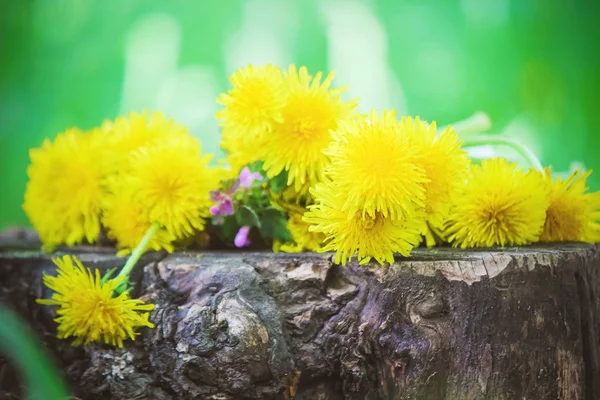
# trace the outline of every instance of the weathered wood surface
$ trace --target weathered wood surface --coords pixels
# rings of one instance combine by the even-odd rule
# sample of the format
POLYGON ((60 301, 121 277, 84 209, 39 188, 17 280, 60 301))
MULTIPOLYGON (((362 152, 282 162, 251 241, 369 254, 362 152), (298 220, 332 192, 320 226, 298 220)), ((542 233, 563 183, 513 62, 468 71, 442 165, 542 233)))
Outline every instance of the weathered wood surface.
MULTIPOLYGON (((148 254, 140 267, 137 289, 142 298, 157 305, 151 317, 157 328, 144 330, 141 337, 120 350, 96 345, 77 349, 55 338, 52 308, 35 305, 34 298, 50 294, 41 286, 41 272, 53 269, 49 256, 40 253, 9 250, 0 253, 0 297, 28 320, 55 356, 76 395, 83 399, 358 399, 600 399, 600 247, 581 244, 564 244, 489 251, 461 251, 454 249, 415 250, 412 259, 399 259, 393 266, 333 266, 330 254, 291 254, 218 252, 163 254, 148 254)), ((109 249, 78 249, 77 253, 86 265, 103 269, 123 265, 124 259, 115 257, 109 249)), ((0 398, 7 398, 17 382, 9 366, 0 358, 0 398)))

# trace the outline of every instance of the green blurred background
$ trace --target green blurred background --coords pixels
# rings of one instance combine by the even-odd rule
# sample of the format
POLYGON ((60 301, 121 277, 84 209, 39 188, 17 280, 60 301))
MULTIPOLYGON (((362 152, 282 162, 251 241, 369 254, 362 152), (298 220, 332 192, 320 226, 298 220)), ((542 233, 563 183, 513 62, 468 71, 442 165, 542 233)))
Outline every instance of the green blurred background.
MULTIPOLYGON (((249 63, 303 64, 311 71, 335 69, 337 85, 349 86, 351 97, 361 97, 361 110, 395 108, 400 114, 417 115, 442 125, 463 119, 480 110, 491 117, 492 131, 519 138, 539 155, 543 163, 564 172, 579 166, 600 169, 597 153, 600 148, 599 122, 600 64, 598 9, 595 1, 521 0, 451 0, 443 1, 391 0, 276 0, 166 1, 0 0, 0 227, 28 223, 21 207, 26 180, 28 149, 72 125, 88 129, 107 119, 133 110, 158 109, 191 128, 192 133, 203 141, 205 151, 218 152, 219 132, 214 116, 217 95, 228 88, 227 78, 234 70, 249 63)), ((592 175, 590 185, 594 190, 600 189, 600 170, 592 175)))

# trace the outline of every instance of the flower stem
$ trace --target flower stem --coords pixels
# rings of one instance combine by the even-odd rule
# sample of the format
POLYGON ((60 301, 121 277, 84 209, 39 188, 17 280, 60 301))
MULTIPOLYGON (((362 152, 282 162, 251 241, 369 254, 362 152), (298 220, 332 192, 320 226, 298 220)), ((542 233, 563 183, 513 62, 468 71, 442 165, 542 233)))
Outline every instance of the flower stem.
POLYGON ((533 168, 543 172, 543 166, 538 158, 531 149, 517 140, 506 136, 490 134, 477 134, 479 135, 470 136, 463 138, 463 146, 468 147, 486 145, 504 145, 513 149, 523 156, 533 168))
MULTIPOLYGON (((459 136, 476 134, 484 132, 491 128, 491 122, 489 116, 483 112, 478 112, 463 120, 450 124, 454 130, 459 136)), ((447 128, 447 126, 438 128, 438 132, 441 132, 447 128)))
POLYGON ((124 285, 120 284, 116 289, 117 292, 121 293, 126 287, 129 275, 142 255, 143 255, 150 241, 159 228, 158 224, 154 222, 148 230, 136 248, 135 248, 125 264, 115 279, 116 279, 122 276, 128 277, 123 281, 124 285))

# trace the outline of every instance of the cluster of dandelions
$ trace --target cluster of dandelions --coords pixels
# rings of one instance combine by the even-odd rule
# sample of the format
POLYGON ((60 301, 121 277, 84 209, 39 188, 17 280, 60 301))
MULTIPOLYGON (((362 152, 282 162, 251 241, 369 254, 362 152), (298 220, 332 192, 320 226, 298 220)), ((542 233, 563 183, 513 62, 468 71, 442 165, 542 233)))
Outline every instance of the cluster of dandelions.
MULTIPOLYGON (((98 341, 120 346, 126 338, 134 339, 137 327, 153 327, 147 316, 153 306, 130 298, 129 274, 146 249, 171 251, 193 245, 271 246, 275 252, 334 251, 336 262, 344 264, 356 256, 359 262, 393 263, 395 253, 408 257, 415 246, 450 244, 461 248, 523 245, 540 241, 600 241, 600 192, 590 193, 585 183, 590 172, 577 171, 566 179, 553 179, 550 169, 541 169, 537 160, 531 162, 536 168, 525 171, 503 158, 472 162, 462 147, 486 142, 486 136, 460 138, 451 127, 438 130, 435 122, 429 123, 417 118, 397 116, 394 111, 357 113, 358 100, 342 100, 346 88, 333 88, 334 73, 311 75, 305 67, 248 66, 237 71, 230 77, 231 89, 216 100, 223 108, 215 115, 222 125, 222 143, 227 165, 210 166, 212 155, 202 154, 200 143, 182 126, 158 112, 124 115, 86 132, 73 127, 31 150, 24 209, 47 251, 53 251, 59 246, 112 240, 121 255, 132 253, 119 274, 92 272, 75 257, 56 258, 58 276, 45 276, 44 283, 56 293, 40 303, 58 306, 59 338, 75 337, 74 345, 98 341)), ((531 151, 507 141, 531 159, 531 151)), ((489 139, 496 144, 500 137, 489 139)))
MULTIPOLYGON (((217 114, 223 128, 222 145, 234 170, 251 162, 262 161, 264 170, 270 179, 285 177, 288 186, 272 196, 272 201, 287 211, 289 230, 294 241, 293 246, 276 243, 274 249, 288 251, 336 251, 335 261, 344 264, 355 255, 362 264, 374 259, 380 263, 393 262, 395 252, 408 257, 414 247, 424 242, 427 246, 448 243, 461 248, 523 245, 541 241, 600 241, 600 193, 589 193, 585 182, 590 172, 577 171, 565 180, 559 178, 553 180, 550 169, 541 169, 537 160, 531 162, 537 169, 523 170, 503 158, 484 160, 479 164, 472 163, 463 149, 467 144, 485 144, 485 136, 467 138, 464 144, 450 126, 438 132, 435 122, 428 123, 417 118, 399 117, 392 111, 374 112, 364 116, 356 112, 357 100, 341 100, 344 88, 332 88, 333 72, 322 81, 322 73, 311 76, 306 68, 282 70, 272 65, 255 67, 251 65, 236 72, 229 78, 233 88, 217 100, 225 107, 217 114)), ((505 143, 515 147, 531 160, 532 152, 508 139, 505 143)), ((503 138, 493 137, 490 142, 497 143, 503 138)))
POLYGON ((156 111, 150 115, 134 113, 103 123, 101 127, 84 132, 75 127, 57 135, 54 141, 46 140, 41 147, 30 151, 31 163, 27 172, 29 177, 23 207, 46 250, 52 250, 60 244, 73 245, 85 242, 92 244, 100 239, 103 232, 111 239, 115 240, 121 254, 125 254, 137 246, 152 225, 156 231, 148 243, 148 248, 172 250, 174 242, 185 238, 203 228, 212 203, 209 192, 219 184, 219 170, 208 165, 213 155, 202 155, 200 142, 189 134, 188 130, 156 111))
POLYGON ((104 123, 99 127, 85 132, 77 128, 69 129, 57 135, 53 141, 45 140, 41 147, 30 151, 31 161, 23 208, 40 237, 45 251, 54 251, 58 245, 93 244, 105 236, 114 241, 122 256, 135 251, 115 278, 111 270, 103 276, 83 266, 76 257, 54 258, 58 268, 56 276, 44 276, 44 283, 55 292, 49 300, 40 300, 41 304, 57 305, 58 336, 62 338, 75 337, 74 345, 98 341, 120 346, 126 338, 134 339, 137 327, 152 327, 147 314, 154 306, 130 298, 129 275, 142 253, 147 249, 172 251, 176 244, 203 230, 213 204, 209 191, 216 189, 223 174, 222 169, 208 166, 212 156, 202 154, 200 142, 189 134, 188 130, 156 111, 150 115, 134 113, 104 123))

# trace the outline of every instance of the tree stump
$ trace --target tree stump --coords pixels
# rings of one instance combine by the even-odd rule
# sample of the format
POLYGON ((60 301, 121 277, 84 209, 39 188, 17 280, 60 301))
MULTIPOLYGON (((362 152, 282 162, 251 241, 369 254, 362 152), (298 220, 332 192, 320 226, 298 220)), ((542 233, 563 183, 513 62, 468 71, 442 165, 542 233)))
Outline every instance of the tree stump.
MULTIPOLYGON (((83 399, 328 399, 600 399, 600 247, 576 243, 476 251, 447 248, 416 249, 410 259, 400 258, 391 266, 333 265, 331 254, 253 252, 195 252, 146 255, 138 269, 136 294, 157 306, 150 316, 157 328, 142 330, 142 335, 121 350, 96 344, 74 349, 68 341, 56 340, 52 308, 36 305, 34 298, 51 295, 41 284, 41 272, 54 270, 49 256, 35 251, 14 251, 14 243, 0 252, 0 286, 2 299, 30 323, 55 358, 75 395, 83 399)), ((112 249, 80 248, 68 250, 89 267, 103 269, 122 266, 125 260, 115 256, 112 249)), ((18 397, 17 379, 7 361, 0 359, 0 398, 18 397)))

